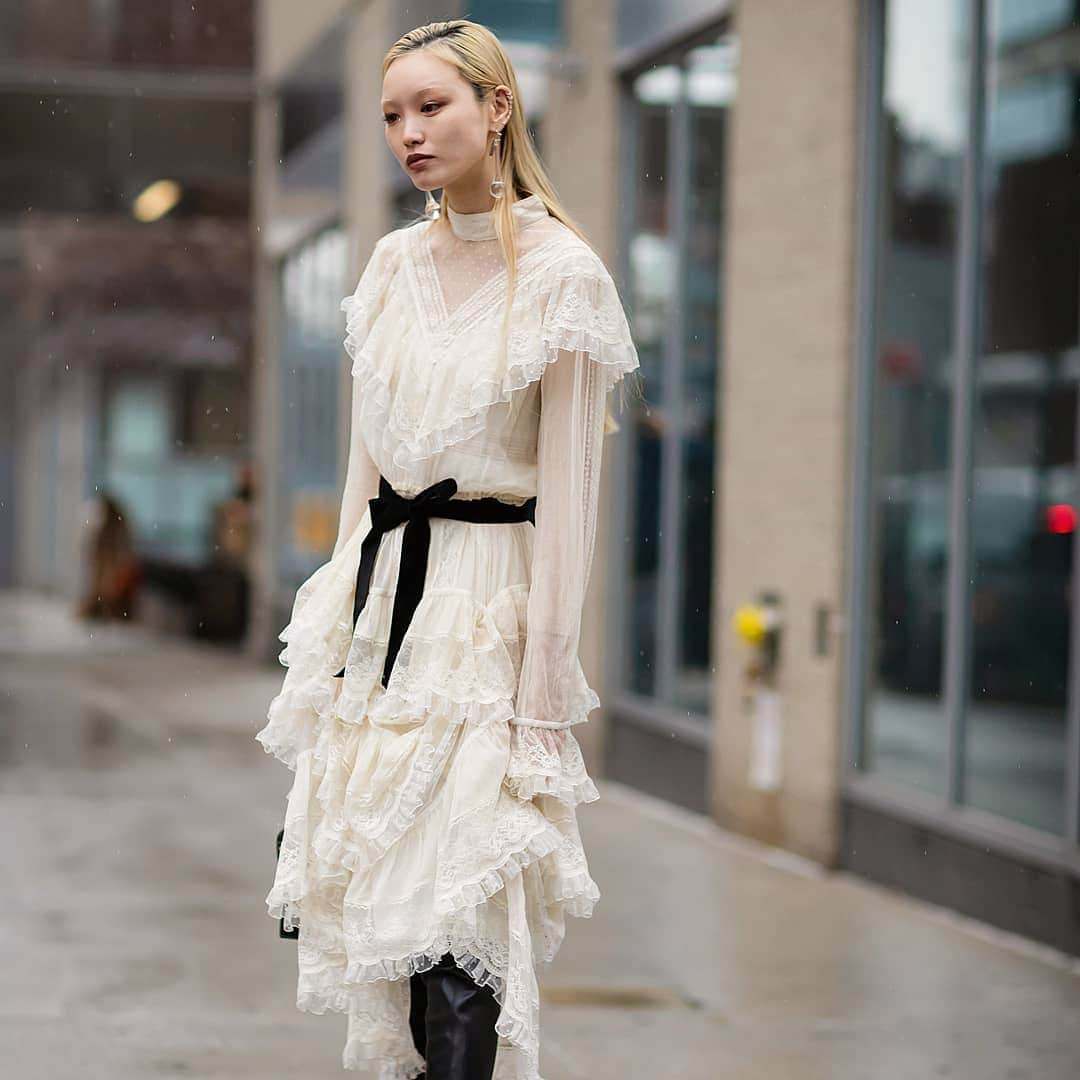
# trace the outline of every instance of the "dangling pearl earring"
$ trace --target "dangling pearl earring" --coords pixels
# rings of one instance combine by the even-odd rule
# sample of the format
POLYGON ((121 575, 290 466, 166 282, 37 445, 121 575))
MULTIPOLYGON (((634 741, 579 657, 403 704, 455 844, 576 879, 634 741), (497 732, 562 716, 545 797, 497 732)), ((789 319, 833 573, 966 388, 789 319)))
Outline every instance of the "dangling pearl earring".
POLYGON ((425 217, 430 220, 435 221, 439 219, 441 211, 439 202, 434 199, 431 190, 426 191, 425 210, 425 217))
MULTIPOLYGON (((496 199, 503 198, 505 186, 504 180, 497 175, 492 181, 490 185, 490 193, 496 199)), ((494 155, 497 149, 501 148, 502 136, 501 131, 496 133, 488 156, 494 155)))
MULTIPOLYGON (((505 183, 501 176, 497 175, 490 184, 490 194, 497 200, 503 198, 505 189, 505 183)), ((502 132, 501 130, 496 133, 489 151, 489 156, 495 155, 497 151, 501 149, 502 141, 502 132)), ((508 91, 507 96, 508 104, 511 110, 513 106, 513 94, 508 91)))

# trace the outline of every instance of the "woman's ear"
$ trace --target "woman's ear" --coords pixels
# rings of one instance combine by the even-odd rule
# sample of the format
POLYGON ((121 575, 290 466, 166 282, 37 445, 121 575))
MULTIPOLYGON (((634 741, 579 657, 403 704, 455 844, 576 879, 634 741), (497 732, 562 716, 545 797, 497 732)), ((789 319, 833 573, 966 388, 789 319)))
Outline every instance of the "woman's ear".
POLYGON ((491 123, 501 130, 509 121, 512 110, 509 103, 509 88, 503 84, 499 84, 493 89, 490 100, 491 106, 491 123))

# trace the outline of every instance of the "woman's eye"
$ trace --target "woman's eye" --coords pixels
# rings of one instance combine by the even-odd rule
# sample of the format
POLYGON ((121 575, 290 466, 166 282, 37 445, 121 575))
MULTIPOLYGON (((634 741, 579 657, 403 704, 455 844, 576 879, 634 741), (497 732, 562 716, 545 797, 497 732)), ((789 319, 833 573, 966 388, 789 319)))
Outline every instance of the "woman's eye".
MULTIPOLYGON (((389 113, 383 115, 383 123, 391 123, 397 116, 397 114, 389 113)), ((427 102, 421 109, 426 109, 430 106, 435 109, 439 108, 441 103, 435 102, 427 102)))

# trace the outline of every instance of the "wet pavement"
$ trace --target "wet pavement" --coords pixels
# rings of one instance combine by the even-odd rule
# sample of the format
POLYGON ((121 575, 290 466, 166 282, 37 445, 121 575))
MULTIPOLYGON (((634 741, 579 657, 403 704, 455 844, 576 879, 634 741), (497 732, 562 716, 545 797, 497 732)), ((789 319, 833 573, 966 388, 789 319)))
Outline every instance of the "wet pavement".
MULTIPOLYGON (((6 1080, 151 1080, 174 1077, 285 1080, 342 1077, 343 1016, 311 1016, 295 1011, 295 945, 281 939, 262 902, 272 877, 273 846, 290 774, 253 740, 283 672, 223 650, 129 628, 75 625, 63 604, 24 594, 0 596, 0 813, 7 843, 1 867, 6 919, 0 979, 0 1075, 6 1080)), ((733 837, 707 821, 610 783, 600 782, 601 801, 578 809, 590 865, 603 895, 591 920, 570 920, 562 952, 542 980, 543 1075, 549 1080, 929 1080, 1073 1080, 1080 1075, 1080 964, 860 881, 733 837)))

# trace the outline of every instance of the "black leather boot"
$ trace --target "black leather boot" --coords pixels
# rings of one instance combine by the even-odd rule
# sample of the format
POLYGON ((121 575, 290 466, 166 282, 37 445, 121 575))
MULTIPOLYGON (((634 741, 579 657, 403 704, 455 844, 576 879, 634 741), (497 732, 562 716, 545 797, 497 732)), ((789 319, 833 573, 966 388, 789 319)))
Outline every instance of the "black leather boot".
POLYGON ((410 1012, 410 1024, 417 1049, 426 1057, 427 1069, 421 1080, 491 1080, 494 1068, 498 1039, 495 1027, 501 1008, 491 988, 478 986, 454 960, 452 953, 446 953, 432 968, 412 977, 412 1002, 410 1012), (420 1015, 424 1017, 421 1035, 420 1015))
MULTIPOLYGON (((422 1057, 426 1055, 426 1020, 427 994, 423 979, 421 975, 415 973, 410 976, 410 1002, 409 1023, 415 1048, 422 1057)), ((414 1080, 426 1080, 426 1073, 422 1073, 414 1080)))

